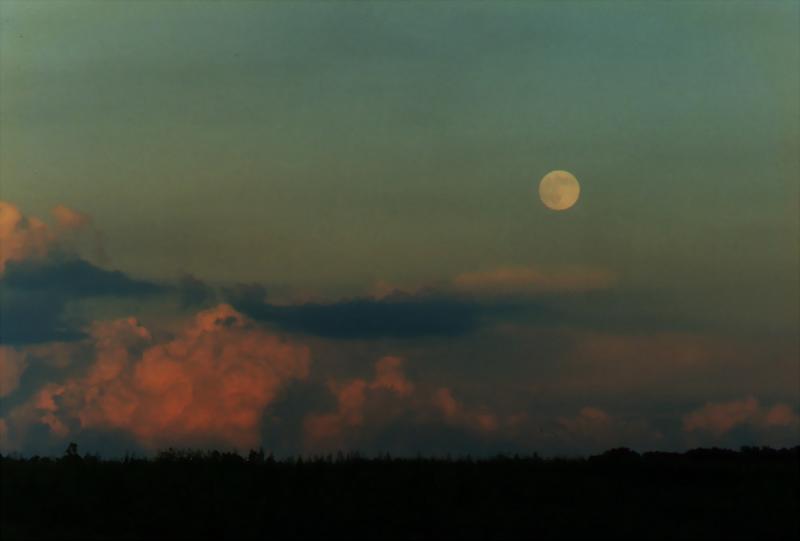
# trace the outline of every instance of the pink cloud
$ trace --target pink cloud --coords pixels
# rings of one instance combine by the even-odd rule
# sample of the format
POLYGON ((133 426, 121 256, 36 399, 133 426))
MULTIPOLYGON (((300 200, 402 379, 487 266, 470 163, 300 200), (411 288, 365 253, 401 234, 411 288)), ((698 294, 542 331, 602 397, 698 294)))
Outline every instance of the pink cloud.
MULTIPOLYGON (((430 401, 436 411, 442 415, 445 422, 449 424, 483 432, 491 432, 500 428, 501 422, 496 415, 481 408, 468 408, 454 397, 452 391, 446 387, 441 387, 434 392, 430 401)), ((505 424, 518 424, 520 419, 519 415, 507 419, 505 424)))
POLYGON ((434 406, 443 414, 446 419, 454 419, 458 416, 462 409, 461 404, 454 398, 450 389, 448 388, 439 388, 434 393, 432 401, 434 406))
POLYGON ((377 361, 375 367, 375 377, 370 381, 358 378, 342 383, 331 381, 328 386, 331 391, 335 396, 337 401, 337 409, 334 413, 314 414, 307 416, 304 425, 307 437, 312 443, 327 440, 333 440, 341 437, 345 429, 359 426, 364 423, 366 405, 369 391, 385 390, 399 397, 405 397, 413 393, 414 385, 406 378, 402 369, 404 363, 403 359, 395 356, 385 356, 377 361))
POLYGON ((44 257, 55 238, 53 233, 47 224, 35 217, 25 217, 16 206, 8 202, 0 201, 0 272, 4 271, 6 262, 20 260, 32 257, 44 257))
POLYGON ((372 388, 385 388, 390 390, 401 396, 409 395, 413 392, 414 386, 405 376, 402 370, 403 359, 395 356, 387 356, 382 358, 377 362, 375 367, 376 375, 374 381, 370 384, 372 388))
POLYGON ((786 427, 798 424, 799 420, 798 415, 787 405, 783 404, 779 404, 767 411, 763 420, 766 426, 786 427))
MULTIPOLYGON (((441 419, 447 424, 481 432, 493 432, 508 423, 500 419, 493 413, 480 408, 468 408, 455 399, 450 388, 442 387, 430 392, 409 380, 403 370, 404 360, 396 356, 384 356, 375 363, 375 376, 370 380, 356 378, 343 383, 332 381, 327 385, 338 401, 336 411, 307 415, 304 425, 307 442, 311 447, 328 446, 346 446, 346 439, 359 429, 385 425, 405 413, 418 420, 441 419)), ((519 417, 513 420, 518 424, 519 417)))
POLYGON ((790 406, 783 404, 778 404, 769 409, 763 408, 755 397, 748 397, 744 399, 718 403, 708 403, 683 417, 683 427, 686 432, 704 431, 716 436, 721 436, 740 426, 751 426, 756 428, 777 427, 792 427, 800 424, 800 419, 790 406))
POLYGON ((3 272, 8 261, 16 261, 32 258, 43 258, 57 244, 62 241, 64 234, 83 229, 91 225, 91 218, 86 214, 69 208, 63 205, 58 205, 51 210, 56 221, 57 227, 53 228, 37 217, 23 215, 17 206, 7 201, 0 201, 0 272, 3 272))
POLYGON ((181 444, 226 444, 242 448, 258 445, 260 420, 265 409, 290 380, 307 378, 309 368, 309 351, 306 346, 283 340, 252 325, 250 321, 226 304, 198 313, 175 337, 156 343, 149 332, 132 318, 108 322, 97 322, 89 329, 98 352, 86 375, 44 387, 17 415, 18 419, 46 423, 58 436, 65 436, 75 423, 80 428, 120 429, 131 434, 145 447, 181 444))
POLYGON ((92 223, 91 217, 88 214, 72 209, 61 204, 54 206, 51 212, 55 219, 57 224, 62 228, 67 229, 77 229, 88 226, 92 223))

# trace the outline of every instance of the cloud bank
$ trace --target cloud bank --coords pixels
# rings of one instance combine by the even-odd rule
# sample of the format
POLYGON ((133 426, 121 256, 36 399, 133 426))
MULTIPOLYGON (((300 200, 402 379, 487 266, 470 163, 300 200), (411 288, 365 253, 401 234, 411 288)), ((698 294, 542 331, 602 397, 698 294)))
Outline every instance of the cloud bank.
POLYGON ((8 422, 13 428, 23 430, 28 423, 46 424, 56 436, 62 437, 87 429, 119 430, 130 434, 145 448, 173 445, 224 445, 242 449, 258 445, 260 420, 264 411, 290 380, 307 378, 311 354, 306 346, 281 339, 256 327, 244 316, 226 304, 199 313, 176 336, 161 342, 154 340, 150 332, 132 318, 93 324, 90 334, 95 343, 96 355, 85 375, 46 385, 28 402, 10 413, 8 422))

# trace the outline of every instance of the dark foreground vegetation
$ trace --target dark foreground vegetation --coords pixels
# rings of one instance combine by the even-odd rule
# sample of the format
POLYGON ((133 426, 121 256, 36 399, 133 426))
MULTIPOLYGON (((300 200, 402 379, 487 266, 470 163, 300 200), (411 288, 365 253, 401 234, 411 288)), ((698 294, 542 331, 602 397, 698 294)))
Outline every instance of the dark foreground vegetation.
POLYGON ((364 458, 352 455, 276 461, 257 451, 246 458, 232 453, 180 451, 169 450, 152 459, 135 458, 113 461, 79 455, 73 445, 61 459, 0 457, 1 488, 0 529, 1 539, 313 539, 317 538, 376 539, 622 539, 798 539, 800 519, 799 449, 744 448, 740 451, 699 449, 683 453, 638 453, 620 448, 586 459, 544 459, 537 457, 499 457, 483 460, 364 458))

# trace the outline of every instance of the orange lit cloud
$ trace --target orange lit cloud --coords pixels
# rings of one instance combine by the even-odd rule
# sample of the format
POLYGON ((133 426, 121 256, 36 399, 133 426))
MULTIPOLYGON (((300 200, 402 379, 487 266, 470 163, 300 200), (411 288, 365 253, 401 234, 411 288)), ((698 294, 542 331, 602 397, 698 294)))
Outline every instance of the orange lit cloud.
POLYGON ((432 420, 478 432, 492 432, 503 426, 520 423, 519 416, 502 421, 494 414, 483 409, 469 408, 455 399, 451 390, 445 387, 438 388, 431 392, 410 381, 403 372, 404 359, 394 356, 385 356, 376 362, 374 379, 369 380, 358 378, 342 383, 333 381, 327 385, 338 401, 336 411, 307 415, 304 424, 307 442, 313 447, 321 445, 343 446, 350 433, 364 427, 386 426, 404 414, 423 422, 432 420))
POLYGON ((35 217, 25 217, 15 205, 4 201, 0 201, 0 272, 4 271, 6 262, 10 260, 20 260, 33 257, 39 258, 44 257, 55 238, 54 234, 46 223, 35 217))
POLYGON ((56 228, 52 227, 37 217, 25 216, 14 204, 4 201, 0 201, 0 272, 3 272, 7 261, 14 261, 44 258, 53 247, 62 240, 63 236, 91 226, 91 218, 86 214, 72 209, 63 205, 57 205, 51 210, 56 222, 56 228))
POLYGON ((556 268, 522 267, 501 267, 489 270, 463 273, 453 278, 453 285, 456 290, 480 294, 510 294, 552 292, 576 292, 605 289, 613 285, 616 279, 616 275, 608 270, 571 266, 556 268))
POLYGON ((402 369, 403 359, 393 356, 386 356, 377 361, 375 368, 375 378, 370 381, 358 378, 342 383, 331 381, 328 386, 336 398, 337 402, 337 410, 331 413, 317 414, 312 414, 307 417, 304 424, 307 437, 311 442, 315 442, 339 438, 347 428, 361 426, 364 422, 368 391, 387 391, 399 397, 409 396, 414 390, 414 386, 406 377, 402 369))
POLYGON ((92 223, 91 217, 87 214, 70 208, 60 204, 54 207, 51 212, 56 220, 57 224, 62 228, 67 229, 77 229, 88 226, 92 223))
POLYGON ((176 337, 156 344, 149 332, 133 318, 95 324, 89 329, 96 344, 97 355, 86 376, 47 386, 39 392, 23 414, 49 426, 58 436, 64 436, 75 421, 79 428, 119 429, 130 433, 145 447, 182 444, 225 444, 243 448, 255 446, 259 441, 259 427, 263 411, 290 380, 307 378, 309 368, 309 350, 305 346, 286 341, 255 327, 242 315, 226 304, 199 313, 176 337))
POLYGON ((373 388, 385 388, 390 390, 401 396, 406 396, 413 392, 414 386, 405 376, 402 369, 403 359, 395 356, 387 356, 382 358, 377 362, 375 367, 376 375, 374 381, 369 385, 373 388))
MULTIPOLYGON (((446 423, 484 432, 491 432, 497 430, 500 425, 500 421, 496 415, 481 409, 473 409, 465 407, 462 403, 455 399, 451 390, 445 386, 437 389, 433 394, 431 401, 434 407, 443 417, 446 423)), ((511 420, 510 424, 514 424, 520 419, 516 418, 511 420)))
POLYGON ((797 428, 800 423, 800 418, 790 406, 783 404, 778 404, 770 408, 762 407, 754 397, 747 397, 746 399, 717 403, 709 403, 683 417, 683 427, 686 432, 706 431, 716 436, 721 436, 737 427, 745 425, 757 428, 782 427, 793 427, 797 428))

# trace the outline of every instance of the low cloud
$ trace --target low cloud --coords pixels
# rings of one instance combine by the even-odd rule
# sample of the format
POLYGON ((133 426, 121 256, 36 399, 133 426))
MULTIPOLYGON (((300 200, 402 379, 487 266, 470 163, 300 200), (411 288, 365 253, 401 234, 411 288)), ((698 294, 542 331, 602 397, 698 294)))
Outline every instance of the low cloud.
POLYGON ((797 430, 800 426, 800 416, 787 404, 777 404, 771 407, 763 407, 755 397, 748 397, 744 399, 725 402, 711 402, 683 417, 683 429, 687 432, 706 432, 716 436, 722 436, 739 427, 747 427, 759 429, 780 428, 788 428, 797 430))
POLYGON ((134 279, 121 272, 102 269, 85 260, 55 254, 48 257, 7 262, 4 273, 0 279, 0 294, 3 302, 0 311, 0 343, 13 345, 32 344, 53 341, 77 340, 86 337, 82 330, 84 322, 78 319, 67 319, 64 312, 70 302, 99 297, 143 297, 167 291, 166 287, 144 280, 134 279))
POLYGON ((34 424, 46 425, 55 437, 78 437, 81 431, 96 429, 130 434, 144 449, 172 445, 227 445, 243 449, 258 445, 260 438, 260 422, 265 409, 291 380, 307 378, 311 355, 304 345, 287 341, 256 327, 244 316, 226 304, 199 313, 175 336, 165 341, 155 341, 149 331, 132 318, 94 324, 90 331, 97 355, 85 375, 46 385, 30 401, 9 413, 7 421, 18 436, 23 436, 25 427, 34 424))
POLYGON ((22 374, 27 366, 26 354, 9 347, 4 346, 0 346, 0 399, 9 395, 17 389, 22 374))
MULTIPOLYGON (((413 393, 415 387, 406 377, 403 371, 403 359, 393 356, 386 356, 377 361, 375 368, 375 377, 371 380, 358 378, 342 383, 334 381, 329 382, 329 389, 338 402, 336 412, 312 414, 306 418, 304 424, 307 437, 313 445, 322 442, 336 442, 340 444, 346 430, 364 425, 367 403, 370 398, 367 393, 385 391, 399 397, 407 397, 413 393)), ((369 412, 375 414, 374 410, 369 412)))
POLYGON ((92 219, 88 214, 72 209, 61 204, 54 207, 51 211, 59 227, 66 229, 78 229, 90 226, 92 223, 92 219))
POLYGON ((257 286, 228 291, 228 297, 232 305, 253 319, 272 324, 284 330, 331 338, 344 339, 409 338, 432 336, 459 336, 476 330, 488 312, 501 309, 497 307, 486 307, 467 300, 436 294, 416 295, 397 293, 378 299, 365 297, 328 303, 307 303, 291 305, 278 305, 265 302, 265 291, 257 286))
POLYGON ((42 258, 47 254, 56 239, 56 235, 46 223, 35 217, 25 217, 15 205, 5 201, 0 201, 0 274, 4 271, 8 261, 18 261, 30 258, 42 258))
POLYGON ((3 298, 0 313, 0 343, 17 345, 81 339, 86 335, 81 331, 82 321, 66 319, 64 313, 70 302, 93 297, 126 297, 150 295, 166 291, 165 287, 146 280, 137 280, 119 271, 103 269, 80 256, 76 248, 75 234, 88 228, 99 238, 99 233, 93 228, 91 218, 86 214, 58 204, 52 211, 56 224, 52 227, 35 217, 25 217, 14 204, 0 201, 0 294, 3 298))
POLYGON ((309 414, 304 421, 307 448, 313 449, 331 449, 347 447, 357 442, 373 448, 375 442, 370 440, 390 428, 396 428, 400 424, 410 427, 449 427, 479 435, 488 435, 502 429, 518 425, 523 420, 518 416, 501 417, 484 408, 476 408, 467 406, 455 398, 449 387, 432 388, 410 380, 404 372, 405 359, 395 356, 385 356, 378 360, 374 367, 375 373, 372 379, 356 378, 342 382, 330 381, 328 385, 330 392, 335 396, 337 405, 335 411, 309 414))

